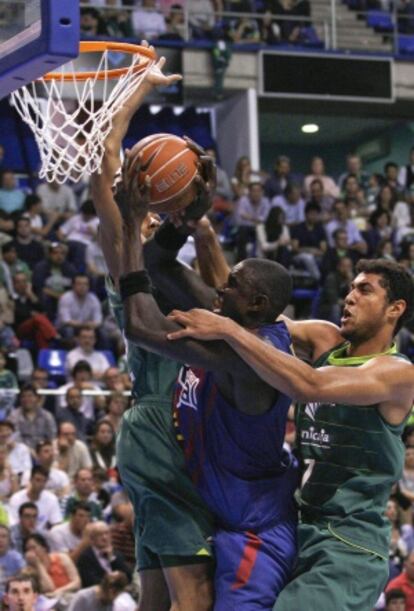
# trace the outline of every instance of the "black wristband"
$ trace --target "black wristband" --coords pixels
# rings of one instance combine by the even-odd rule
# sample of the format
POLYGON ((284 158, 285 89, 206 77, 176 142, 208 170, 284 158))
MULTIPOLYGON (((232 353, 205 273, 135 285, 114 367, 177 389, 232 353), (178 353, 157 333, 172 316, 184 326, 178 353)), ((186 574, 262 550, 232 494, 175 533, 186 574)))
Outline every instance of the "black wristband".
POLYGON ((152 293, 152 286, 150 278, 146 270, 142 270, 140 271, 132 272, 120 278, 119 283, 121 299, 123 301, 132 295, 139 293, 152 293))
POLYGON ((177 251, 187 242, 188 234, 181 232, 168 220, 163 222, 163 223, 154 235, 154 239, 160 247, 166 250, 177 251))

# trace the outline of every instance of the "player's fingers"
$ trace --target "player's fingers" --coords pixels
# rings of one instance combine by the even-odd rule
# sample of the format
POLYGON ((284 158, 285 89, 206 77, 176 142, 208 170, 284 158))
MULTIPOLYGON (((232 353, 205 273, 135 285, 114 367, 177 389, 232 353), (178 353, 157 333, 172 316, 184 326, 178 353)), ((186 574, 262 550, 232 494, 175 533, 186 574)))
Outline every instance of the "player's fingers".
POLYGON ((174 74, 172 75, 168 75, 166 78, 167 82, 167 86, 179 81, 183 79, 182 75, 178 74, 174 74))
POLYGON ((185 329, 184 329, 173 332, 167 334, 167 339, 172 341, 191 336, 192 332, 191 328, 187 328, 185 329))
POLYGON ((145 40, 142 40, 140 44, 142 45, 140 46, 147 47, 148 49, 149 45, 148 41, 144 39, 145 40))
POLYGON ((160 57, 156 65, 157 69, 158 68, 161 72, 166 62, 166 58, 163 56, 161 57, 160 57))
POLYGON ((187 144, 189 148, 193 150, 195 152, 200 156, 204 156, 205 154, 205 150, 194 141, 190 138, 188 136, 184 135, 183 137, 187 144))

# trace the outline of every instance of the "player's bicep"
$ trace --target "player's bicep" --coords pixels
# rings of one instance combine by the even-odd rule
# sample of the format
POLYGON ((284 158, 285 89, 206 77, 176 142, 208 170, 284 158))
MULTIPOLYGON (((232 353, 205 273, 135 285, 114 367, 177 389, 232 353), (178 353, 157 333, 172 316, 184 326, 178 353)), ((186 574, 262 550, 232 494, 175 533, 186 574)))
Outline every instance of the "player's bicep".
POLYGON ((314 362, 323 354, 344 341, 336 325, 327 321, 318 320, 298 321, 292 320, 283 315, 279 318, 284 321, 292 338, 293 346, 296 352, 306 352, 314 362))
POLYGON ((358 367, 325 367, 317 369, 313 378, 314 391, 313 395, 315 400, 338 403, 366 406, 393 401, 397 403, 404 403, 407 399, 414 381, 412 366, 408 363, 407 367, 400 360, 381 357, 370 360, 365 364, 358 367))

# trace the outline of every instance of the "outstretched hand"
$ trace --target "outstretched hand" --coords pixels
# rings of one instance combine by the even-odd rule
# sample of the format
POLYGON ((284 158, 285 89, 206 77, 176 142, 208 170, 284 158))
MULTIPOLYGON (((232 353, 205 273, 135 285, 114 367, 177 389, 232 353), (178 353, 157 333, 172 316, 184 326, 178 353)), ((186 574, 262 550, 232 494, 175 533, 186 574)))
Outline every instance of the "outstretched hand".
POLYGON ((216 166, 213 158, 207 155, 204 149, 187 136, 184 136, 187 146, 198 155, 199 161, 197 166, 198 172, 194 179, 198 191, 197 198, 188 206, 184 209, 169 215, 171 221, 177 227, 182 225, 186 225, 190 228, 195 229, 197 221, 204 216, 211 206, 216 183, 216 166))
POLYGON ((234 333, 233 326, 236 324, 228 318, 218 315, 203 309, 193 309, 186 312, 174 310, 168 315, 169 319, 183 326, 184 328, 174 332, 169 333, 166 337, 170 340, 175 340, 187 337, 203 340, 212 340, 225 339, 227 335, 234 333))
POLYGON ((145 77, 145 82, 155 87, 166 87, 170 86, 179 81, 182 80, 182 76, 178 74, 165 75, 162 71, 166 61, 166 57, 161 57, 150 69, 147 73, 145 77))

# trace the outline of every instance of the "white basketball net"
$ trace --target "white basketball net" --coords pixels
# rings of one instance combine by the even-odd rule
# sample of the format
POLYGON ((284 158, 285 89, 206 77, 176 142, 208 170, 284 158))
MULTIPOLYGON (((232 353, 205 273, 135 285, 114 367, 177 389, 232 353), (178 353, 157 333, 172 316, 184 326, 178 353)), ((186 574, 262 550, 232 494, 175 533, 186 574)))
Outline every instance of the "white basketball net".
POLYGON ((32 129, 40 152, 41 162, 39 177, 50 182, 65 183, 69 178, 76 183, 84 176, 101 171, 101 164, 104 153, 104 142, 112 127, 112 118, 137 87, 156 60, 150 60, 142 71, 136 72, 137 67, 145 58, 138 53, 131 55, 132 61, 125 74, 119 77, 114 86, 110 88, 107 73, 109 69, 108 58, 109 50, 102 51, 102 56, 96 71, 96 76, 83 81, 77 81, 74 63, 70 62, 61 67, 62 77, 48 81, 42 78, 12 93, 11 102, 22 118, 32 129), (97 73, 105 73, 105 79, 98 81, 103 89, 102 103, 95 98, 94 89, 98 80, 97 73), (71 74, 72 78, 69 82, 63 80, 63 74, 71 74), (68 96, 69 87, 71 100, 64 100, 63 95, 68 96))

